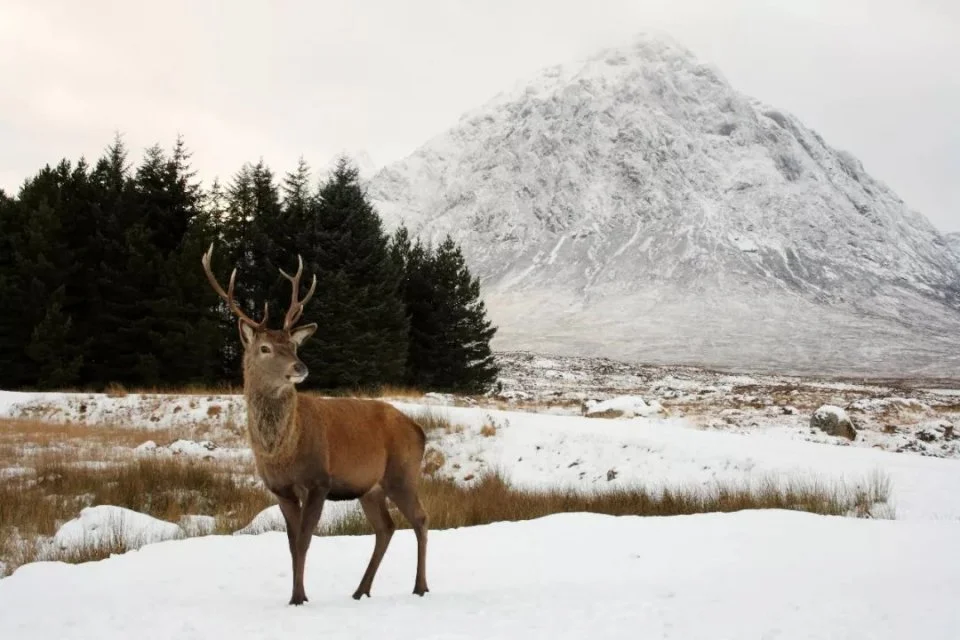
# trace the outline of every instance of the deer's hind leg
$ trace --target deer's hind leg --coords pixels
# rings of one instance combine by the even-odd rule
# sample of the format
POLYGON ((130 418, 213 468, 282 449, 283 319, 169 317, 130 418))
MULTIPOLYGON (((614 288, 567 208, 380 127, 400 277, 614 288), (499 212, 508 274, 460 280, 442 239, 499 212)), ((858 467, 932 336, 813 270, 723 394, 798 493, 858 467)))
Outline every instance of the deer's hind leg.
POLYGON ((375 533, 375 546, 366 570, 357 589, 352 597, 359 600, 364 594, 369 597, 373 580, 396 528, 395 524, 388 510, 385 493, 380 486, 376 486, 360 498, 360 504, 375 533))
POLYGON ((427 548, 428 516, 421 503, 418 494, 419 468, 415 473, 401 479, 401 481, 387 488, 387 494, 414 529, 418 546, 417 565, 415 581, 414 594, 422 596, 429 591, 426 579, 426 552, 427 548))

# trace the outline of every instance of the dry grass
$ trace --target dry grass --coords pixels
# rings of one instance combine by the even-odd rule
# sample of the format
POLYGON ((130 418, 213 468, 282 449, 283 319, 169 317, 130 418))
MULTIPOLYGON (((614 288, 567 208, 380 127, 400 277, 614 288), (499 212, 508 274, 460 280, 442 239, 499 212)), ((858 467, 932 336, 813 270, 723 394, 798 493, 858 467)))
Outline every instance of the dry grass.
MULTIPOLYGON (((890 483, 881 476, 873 476, 856 485, 834 485, 813 481, 778 482, 773 479, 750 486, 718 484, 712 487, 692 487, 658 491, 645 488, 622 488, 600 493, 592 493, 563 489, 524 489, 511 486, 499 473, 489 473, 467 487, 447 479, 428 477, 421 482, 421 499, 430 517, 430 529, 446 529, 480 525, 494 522, 528 520, 558 513, 586 512, 620 516, 668 516, 718 512, 731 512, 749 509, 788 509, 827 515, 887 518, 893 515, 886 505, 890 495, 890 483)), ((329 530, 329 535, 357 535, 373 533, 362 514, 342 520, 329 530)), ((391 505, 391 512, 398 526, 409 529, 409 524, 391 505)))
MULTIPOLYGON (((256 476, 251 462, 245 459, 202 460, 181 456, 132 457, 129 449, 147 440, 169 442, 183 435, 174 431, 129 429, 104 425, 50 424, 29 420, 0 420, 0 492, 0 560, 10 569, 40 558, 78 562, 103 558, 126 550, 122 538, 48 556, 38 541, 55 533, 57 528, 87 506, 106 504, 129 508, 173 523, 186 514, 202 514, 216 517, 216 533, 232 532, 248 524, 258 512, 275 503, 256 476)), ((751 486, 724 486, 671 489, 624 488, 597 494, 561 489, 528 490, 512 486, 498 473, 487 475, 466 486, 436 475, 446 462, 442 450, 429 445, 425 458, 422 497, 434 530, 506 521, 525 520, 563 512, 591 512, 615 515, 669 515, 774 508, 863 517, 886 517, 883 507, 890 494, 889 482, 878 475, 859 485, 830 485, 816 482, 762 483, 751 486)), ((451 421, 444 410, 429 408, 413 416, 428 433, 443 435, 461 433, 464 427, 451 421)), ((362 514, 338 523, 332 534, 358 534, 371 532, 362 514)), ((499 426, 491 420, 480 433, 494 437, 499 426)), ((393 508, 394 520, 402 527, 410 526, 393 508)))
POLYGON ((128 392, 122 384, 114 382, 112 382, 105 386, 104 393, 111 398, 122 398, 127 396, 128 392))
MULTIPOLYGON (((245 525, 261 510, 273 502, 257 481, 247 463, 234 460, 227 462, 204 461, 183 457, 154 457, 95 462, 79 460, 74 456, 48 452, 32 460, 32 471, 0 480, 0 559, 9 564, 8 570, 38 557, 39 547, 29 541, 53 535, 59 526, 76 515, 86 506, 105 504, 125 507, 171 522, 178 522, 181 516, 189 514, 214 515, 217 519, 217 532, 231 532, 245 525)), ((119 541, 102 549, 89 548, 70 553, 79 558, 103 557, 123 544, 119 541)), ((70 560, 71 555, 56 558, 70 560)))
POLYGON ((452 421, 445 411, 433 408, 425 408, 408 415, 421 426, 428 436, 441 433, 448 434, 464 432, 464 427, 452 421))
POLYGON ((379 397, 388 398, 418 399, 424 397, 424 391, 411 387, 391 385, 385 385, 377 389, 376 395, 379 397))
POLYGON ((497 433, 497 426, 492 423, 487 423, 482 426, 480 431, 480 435, 484 437, 494 437, 497 433))
POLYGON ((0 419, 0 446, 28 444, 32 447, 61 447, 73 444, 131 446, 135 446, 149 440, 159 441, 176 439, 183 436, 182 430, 166 429, 141 429, 109 425, 89 425, 78 423, 54 423, 28 419, 0 419))

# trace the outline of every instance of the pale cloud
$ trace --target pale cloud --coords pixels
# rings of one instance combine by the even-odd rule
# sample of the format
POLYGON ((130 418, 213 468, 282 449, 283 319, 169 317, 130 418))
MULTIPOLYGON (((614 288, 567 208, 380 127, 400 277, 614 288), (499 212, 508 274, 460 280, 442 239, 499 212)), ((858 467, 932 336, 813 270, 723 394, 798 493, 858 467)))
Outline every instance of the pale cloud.
POLYGON ((448 0, 283 2, 172 0, 160 3, 70 2, 8 0, 0 6, 0 186, 10 190, 45 163, 79 156, 96 157, 119 129, 136 156, 156 141, 167 147, 180 132, 194 153, 194 165, 204 179, 229 178, 244 161, 262 158, 278 172, 293 169, 300 154, 319 169, 341 150, 367 151, 380 165, 400 158, 456 122, 458 116, 542 67, 583 56, 598 48, 621 43, 647 28, 665 31, 713 65, 738 89, 797 115, 830 143, 860 156, 867 169, 943 229, 960 231, 960 124, 960 77, 953 67, 960 58, 960 5, 951 1, 699 0, 489 0, 474 2, 448 0))

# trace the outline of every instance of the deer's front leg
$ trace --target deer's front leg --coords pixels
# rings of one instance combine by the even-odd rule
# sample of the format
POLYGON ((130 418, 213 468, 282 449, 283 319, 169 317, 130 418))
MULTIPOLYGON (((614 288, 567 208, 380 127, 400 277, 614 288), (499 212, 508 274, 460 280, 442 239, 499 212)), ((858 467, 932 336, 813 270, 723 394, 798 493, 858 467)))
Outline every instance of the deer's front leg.
POLYGON ((303 583, 306 556, 315 530, 321 516, 328 489, 310 489, 302 505, 300 526, 295 543, 296 552, 295 557, 295 579, 293 596, 290 604, 300 604, 307 599, 303 583))
POLYGON ((284 490, 273 490, 274 494, 277 496, 280 509, 284 517, 293 573, 293 589, 291 599, 289 604, 300 605, 307 599, 303 592, 302 579, 302 565, 298 565, 298 538, 301 527, 302 517, 302 510, 298 497, 290 487, 284 490))

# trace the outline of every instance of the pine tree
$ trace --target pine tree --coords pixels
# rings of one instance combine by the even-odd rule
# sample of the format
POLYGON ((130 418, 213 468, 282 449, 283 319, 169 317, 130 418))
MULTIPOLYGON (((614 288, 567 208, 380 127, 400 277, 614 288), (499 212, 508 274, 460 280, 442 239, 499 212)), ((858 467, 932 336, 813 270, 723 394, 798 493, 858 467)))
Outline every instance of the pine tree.
POLYGON ((425 248, 419 240, 413 244, 405 227, 401 226, 393 236, 392 249, 395 259, 403 268, 403 293, 410 321, 409 352, 406 367, 406 381, 413 386, 455 392, 484 393, 496 379, 498 372, 489 344, 497 329, 486 319, 485 305, 480 298, 479 280, 471 276, 458 245, 448 235, 436 250, 425 248))
POLYGON ((130 259, 137 262, 138 278, 141 282, 141 298, 142 316, 134 326, 144 341, 137 358, 135 371, 142 384, 182 384, 190 382, 209 382, 219 367, 215 367, 217 315, 207 302, 198 295, 202 276, 198 268, 205 241, 209 241, 211 226, 209 218, 202 209, 202 192, 189 165, 189 153, 182 137, 178 137, 169 158, 156 146, 149 149, 134 178, 134 189, 140 213, 137 223, 129 233, 131 253, 130 259))
POLYGON ((89 265, 94 297, 89 324, 86 328, 89 341, 83 378, 93 385, 100 386, 113 382, 132 383, 131 373, 138 364, 139 340, 138 332, 132 325, 142 318, 143 309, 138 274, 131 271, 132 239, 142 239, 134 230, 139 213, 129 172, 128 152, 121 138, 117 136, 94 166, 90 178, 92 185, 91 204, 95 209, 92 241, 98 254, 98 265, 89 265))
POLYGON ((19 387, 23 382, 21 367, 8 365, 19 361, 23 354, 23 345, 26 338, 22 309, 27 302, 25 293, 23 289, 16 259, 16 252, 24 222, 23 209, 18 201, 0 192, 0 361, 9 364, 0 367, 0 388, 10 389, 19 387))
POLYGON ((60 285, 47 299, 43 316, 31 332, 30 340, 25 349, 25 355, 36 365, 37 373, 35 384, 40 389, 60 389, 78 383, 83 360, 83 356, 74 340, 71 318, 63 313, 63 302, 65 295, 65 285, 60 285))
MULTIPOLYGON (((313 195, 310 190, 310 183, 311 171, 305 160, 301 156, 296 170, 285 175, 283 183, 283 215, 293 229, 297 231, 309 222, 313 204, 313 195)), ((295 242, 299 234, 295 233, 288 241, 295 242)))
POLYGON ((21 190, 18 204, 21 211, 12 244, 9 289, 4 295, 3 306, 16 311, 19 327, 11 327, 16 345, 11 351, 17 372, 15 384, 33 388, 48 388, 52 385, 75 384, 79 379, 83 344, 75 334, 71 317, 65 310, 66 290, 73 268, 72 253, 65 237, 62 223, 69 200, 69 184, 73 173, 69 162, 63 160, 53 170, 48 166, 27 182, 21 190))
MULTIPOLYGON (((320 329, 300 354, 312 372, 307 383, 319 388, 360 387, 397 383, 402 380, 407 350, 407 320, 399 289, 400 272, 390 254, 388 237, 383 231, 379 216, 367 200, 358 182, 358 170, 345 158, 341 158, 311 204, 312 214, 301 228, 297 244, 304 259, 305 287, 311 274, 317 274, 317 294, 305 310, 303 322, 318 322, 320 329)), ((293 256, 288 251, 283 267, 288 273, 296 267, 293 256)))

